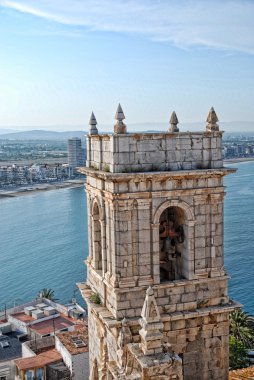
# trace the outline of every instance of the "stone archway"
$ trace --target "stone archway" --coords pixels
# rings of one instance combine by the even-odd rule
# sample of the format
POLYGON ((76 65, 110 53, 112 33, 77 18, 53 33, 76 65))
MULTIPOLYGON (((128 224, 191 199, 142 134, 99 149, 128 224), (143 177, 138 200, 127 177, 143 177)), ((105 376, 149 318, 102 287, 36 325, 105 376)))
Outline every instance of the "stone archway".
POLYGON ((185 217, 183 209, 173 206, 165 209, 162 213, 160 217, 159 233, 160 263, 160 282, 171 281, 180 279, 184 278, 182 265, 183 263, 183 257, 185 254, 186 247, 184 243, 185 239, 185 217))
POLYGON ((154 215, 153 232, 153 270, 156 275, 154 277, 156 283, 184 279, 192 279, 194 276, 194 225, 195 223, 193 210, 187 203, 174 200, 164 202, 158 207, 154 215))

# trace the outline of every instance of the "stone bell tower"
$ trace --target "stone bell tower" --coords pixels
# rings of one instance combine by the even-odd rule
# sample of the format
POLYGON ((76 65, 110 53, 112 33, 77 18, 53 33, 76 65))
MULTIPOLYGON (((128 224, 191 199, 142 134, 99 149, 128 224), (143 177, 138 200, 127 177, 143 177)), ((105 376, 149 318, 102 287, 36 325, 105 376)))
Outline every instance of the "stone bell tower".
POLYGON ((203 380, 228 380, 228 353, 229 313, 237 306, 228 297, 227 285, 228 277, 224 269, 223 238, 223 206, 225 191, 222 178, 235 170, 223 167, 221 148, 222 133, 217 125, 218 119, 213 107, 208 115, 206 130, 202 132, 180 132, 175 112, 171 115, 169 131, 163 133, 127 133, 123 110, 119 104, 115 118, 114 134, 99 134, 94 113, 90 120, 90 133, 87 137, 87 166, 79 170, 87 175, 86 187, 88 204, 89 254, 87 261, 87 284, 78 284, 88 307, 89 327, 90 380, 104 379, 203 380))

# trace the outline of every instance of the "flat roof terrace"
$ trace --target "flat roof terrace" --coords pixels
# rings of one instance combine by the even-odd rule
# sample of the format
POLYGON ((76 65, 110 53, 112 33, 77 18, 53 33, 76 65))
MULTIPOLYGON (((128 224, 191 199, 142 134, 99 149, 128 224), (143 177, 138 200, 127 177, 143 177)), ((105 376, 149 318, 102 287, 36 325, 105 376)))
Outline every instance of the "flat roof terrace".
POLYGON ((80 328, 75 330, 75 331, 59 333, 58 332, 57 337, 66 349, 73 355, 74 355, 89 351, 88 340, 88 326, 84 326, 80 328), (83 343, 80 345, 75 344, 75 339, 78 339, 83 343))
POLYGON ((10 316, 22 322, 29 323, 33 321, 36 321, 36 319, 29 315, 25 314, 26 313, 22 311, 20 312, 10 314, 10 316))
POLYGON ((71 322, 70 319, 62 316, 58 316, 58 317, 47 320, 42 321, 32 325, 30 328, 33 331, 42 336, 46 335, 51 334, 55 331, 59 331, 64 329, 68 329, 73 326, 75 326, 75 323, 71 322))

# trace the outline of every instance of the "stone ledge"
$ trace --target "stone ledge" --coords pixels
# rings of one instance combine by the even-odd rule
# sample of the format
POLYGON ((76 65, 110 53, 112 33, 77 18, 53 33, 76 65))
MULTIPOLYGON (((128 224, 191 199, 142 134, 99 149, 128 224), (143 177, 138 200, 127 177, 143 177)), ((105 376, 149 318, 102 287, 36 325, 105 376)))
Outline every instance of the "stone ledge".
MULTIPOLYGON (((167 322, 181 320, 208 316, 211 314, 216 314, 229 313, 237 308, 241 308, 242 304, 231 300, 229 304, 218 306, 213 306, 205 308, 188 311, 175 312, 168 314, 161 314, 161 322, 167 322)), ((109 329, 114 328, 121 328, 121 321, 115 319, 111 312, 104 306, 94 304, 90 299, 92 292, 89 288, 85 288, 85 283, 77 284, 82 296, 85 300, 87 304, 91 307, 98 318, 102 320, 109 329)), ((134 326, 139 325, 139 317, 137 318, 129 318, 128 321, 129 326, 134 326)))
POLYGON ((220 176, 224 176, 233 173, 237 172, 237 169, 224 167, 217 169, 196 169, 194 170, 162 171, 123 173, 115 173, 105 172, 101 170, 96 170, 91 168, 85 167, 80 167, 76 170, 81 173, 86 175, 95 177, 106 181, 110 180, 114 182, 128 181, 139 178, 145 180, 149 179, 154 180, 154 178, 159 180, 161 179, 165 180, 170 179, 196 179, 213 177, 220 176))

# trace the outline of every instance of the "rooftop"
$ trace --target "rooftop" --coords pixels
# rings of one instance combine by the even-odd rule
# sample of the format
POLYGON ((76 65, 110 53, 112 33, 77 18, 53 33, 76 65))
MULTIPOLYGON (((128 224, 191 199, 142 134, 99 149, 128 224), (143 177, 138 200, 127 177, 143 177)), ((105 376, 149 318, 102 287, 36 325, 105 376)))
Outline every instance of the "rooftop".
POLYGON ((251 366, 251 367, 235 370, 230 372, 229 376, 229 380, 244 380, 242 379, 249 380, 253 380, 254 378, 254 366, 251 366))
POLYGON ((74 355, 89 351, 88 340, 88 328, 89 327, 85 326, 83 327, 71 332, 57 333, 57 337, 64 346, 68 351, 70 354, 74 355))
POLYGON ((31 316, 24 313, 24 311, 19 311, 21 312, 13 313, 12 312, 11 316, 17 319, 22 322, 29 323, 32 321, 33 321, 37 320, 31 316))
POLYGON ((48 364, 53 363, 63 359, 56 349, 51 349, 36 356, 28 358, 19 359, 15 360, 15 363, 19 370, 26 370, 32 368, 40 368, 48 364))
POLYGON ((55 331, 57 331, 68 328, 75 325, 76 324, 72 322, 70 318, 69 318, 61 316, 47 320, 42 321, 37 323, 30 326, 30 329, 37 332, 38 334, 43 335, 49 334, 55 331))
POLYGON ((0 362, 4 362, 5 361, 14 359, 22 356, 22 346, 18 339, 13 336, 5 335, 0 335, 0 362))

